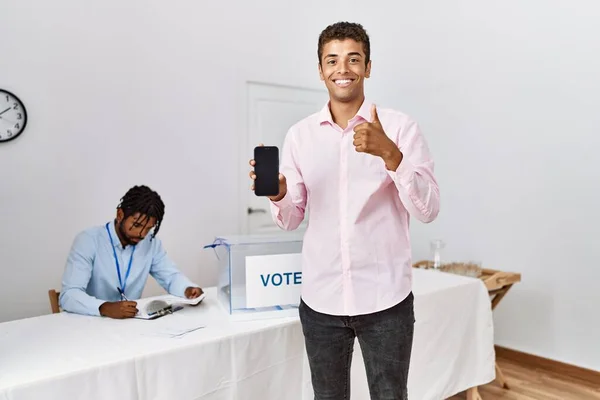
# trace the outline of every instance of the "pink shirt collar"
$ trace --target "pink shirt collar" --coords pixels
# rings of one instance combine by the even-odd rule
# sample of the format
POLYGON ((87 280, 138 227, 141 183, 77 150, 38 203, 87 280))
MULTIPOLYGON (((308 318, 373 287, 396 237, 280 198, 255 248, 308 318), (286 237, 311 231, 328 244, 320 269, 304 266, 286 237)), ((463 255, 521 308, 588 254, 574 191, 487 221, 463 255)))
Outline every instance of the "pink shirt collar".
MULTIPOLYGON (((365 121, 370 122, 371 118, 371 109, 372 103, 365 99, 362 104, 357 113, 354 117, 350 122, 360 118, 365 121)), ((319 113, 319 123, 322 124, 327 122, 331 124, 331 125, 335 125, 329 108, 330 102, 329 100, 326 105, 323 107, 319 113)))

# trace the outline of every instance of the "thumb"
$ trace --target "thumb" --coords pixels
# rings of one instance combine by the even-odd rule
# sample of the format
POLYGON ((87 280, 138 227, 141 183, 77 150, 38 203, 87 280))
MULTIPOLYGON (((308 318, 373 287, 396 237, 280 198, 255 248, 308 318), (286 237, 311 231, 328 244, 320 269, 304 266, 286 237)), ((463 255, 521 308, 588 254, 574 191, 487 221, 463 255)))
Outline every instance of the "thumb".
POLYGON ((376 106, 374 103, 371 108, 371 122, 374 123, 380 123, 379 118, 377 112, 376 106))

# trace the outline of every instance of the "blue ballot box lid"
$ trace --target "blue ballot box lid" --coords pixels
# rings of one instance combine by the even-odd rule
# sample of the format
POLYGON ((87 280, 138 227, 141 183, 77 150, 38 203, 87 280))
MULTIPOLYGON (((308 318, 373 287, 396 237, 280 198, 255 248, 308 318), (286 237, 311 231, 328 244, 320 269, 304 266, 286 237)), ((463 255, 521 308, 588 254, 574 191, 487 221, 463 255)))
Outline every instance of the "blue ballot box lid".
POLYGON ((213 248, 220 245, 232 246, 233 245, 246 245, 257 244, 274 243, 297 242, 302 242, 304 233, 302 232, 285 232, 287 233, 275 234, 262 234, 240 235, 228 235, 216 236, 213 243, 205 245, 204 248, 213 248))

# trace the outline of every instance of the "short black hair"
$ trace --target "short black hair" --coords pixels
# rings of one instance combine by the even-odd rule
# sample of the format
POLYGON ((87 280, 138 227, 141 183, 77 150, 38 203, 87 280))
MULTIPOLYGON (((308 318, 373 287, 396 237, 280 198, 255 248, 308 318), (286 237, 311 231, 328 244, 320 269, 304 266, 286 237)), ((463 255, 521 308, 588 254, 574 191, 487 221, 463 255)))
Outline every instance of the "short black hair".
POLYGON ((365 52, 365 65, 370 61, 370 40, 367 33, 361 24, 348 22, 338 22, 328 26, 320 34, 318 42, 318 52, 319 65, 322 62, 323 48, 327 43, 333 40, 339 40, 350 39, 363 44, 363 48, 365 52))
POLYGON ((152 234, 154 238, 159 231, 164 215, 165 206, 159 194, 148 187, 143 185, 135 186, 128 190, 121 200, 117 208, 122 210, 124 214, 124 218, 126 218, 140 212, 140 216, 152 217, 156 218, 155 228, 152 234))

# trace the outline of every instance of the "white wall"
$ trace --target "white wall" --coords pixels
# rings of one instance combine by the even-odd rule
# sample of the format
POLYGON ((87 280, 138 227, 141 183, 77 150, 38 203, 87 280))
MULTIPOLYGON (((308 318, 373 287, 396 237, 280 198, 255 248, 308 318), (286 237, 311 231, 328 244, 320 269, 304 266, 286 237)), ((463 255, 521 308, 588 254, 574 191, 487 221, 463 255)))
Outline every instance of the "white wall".
MULTIPOLYGON (((495 311, 496 343, 512 348, 600 370, 600 312, 599 216, 600 190, 600 162, 592 160, 600 147, 600 120, 598 95, 600 85, 600 2, 589 1, 561 2, 554 1, 488 2, 473 1, 439 2, 398 11, 404 17, 393 34, 398 44, 379 43, 381 72, 398 87, 397 105, 411 112, 423 125, 435 156, 442 201, 440 217, 432 226, 413 225, 414 257, 420 258, 429 256, 428 240, 439 237, 448 242, 447 259, 483 261, 484 267, 521 272, 523 281, 512 289, 495 311)), ((380 21, 380 27, 392 26, 392 17, 380 21)))
MULTIPOLYGON (((598 267, 598 164, 591 161, 600 143, 597 135, 600 118, 594 107, 600 83, 599 4, 593 0, 565 2, 536 0, 495 4, 473 0, 409 3, 341 1, 331 2, 227 1, 207 3, 194 1, 106 1, 93 5, 72 0, 41 1, 5 0, 0 8, 0 87, 15 91, 27 105, 30 118, 27 131, 19 140, 0 146, 0 303, 20 298, 14 307, 0 307, 0 321, 48 313, 46 289, 59 286, 64 261, 73 237, 80 230, 110 219, 120 196, 133 184, 146 183, 162 193, 167 209, 161 237, 180 268, 203 285, 215 284, 216 269, 212 254, 201 249, 216 234, 236 232, 244 210, 239 203, 239 190, 247 190, 248 182, 238 179, 239 162, 245 163, 249 154, 238 154, 238 139, 243 133, 243 82, 251 80, 320 88, 316 67, 316 43, 319 32, 329 23, 344 19, 361 21, 372 35, 373 76, 368 83, 368 95, 380 104, 399 108, 419 119, 435 156, 442 197, 442 213, 433 225, 413 225, 414 259, 429 257, 428 240, 438 236, 448 241, 447 258, 481 260, 486 267, 522 272, 523 278, 496 310, 496 340, 498 344, 600 370, 600 324, 597 310, 600 273, 598 267)), ((158 288, 151 279, 147 293, 155 293, 158 288)))
MULTIPOLYGON (((316 65, 316 36, 331 17, 312 18, 309 24, 303 22, 318 11, 317 5, 294 9, 295 23, 273 17, 287 15, 279 1, 264 2, 263 10, 246 2, 214 2, 209 9, 202 2, 108 1, 94 4, 65 0, 49 2, 16 0, 1 2, 0 21, 0 87, 11 90, 24 101, 30 116, 26 132, 17 140, 0 146, 0 265, 4 272, 0 285, 1 300, 21 299, 15 307, 0 307, 0 321, 48 313, 47 289, 59 287, 65 259, 76 232, 111 219, 119 199, 134 184, 147 184, 161 193, 166 204, 166 217, 160 235, 170 255, 187 274, 204 286, 216 283, 215 253, 201 249, 218 234, 236 233, 243 210, 239 203, 239 190, 249 190, 249 179, 239 184, 239 162, 246 163, 252 153, 238 155, 238 140, 244 134, 243 107, 244 82, 250 80, 319 87, 316 65)), ((148 293, 160 290, 151 278, 148 293)))

